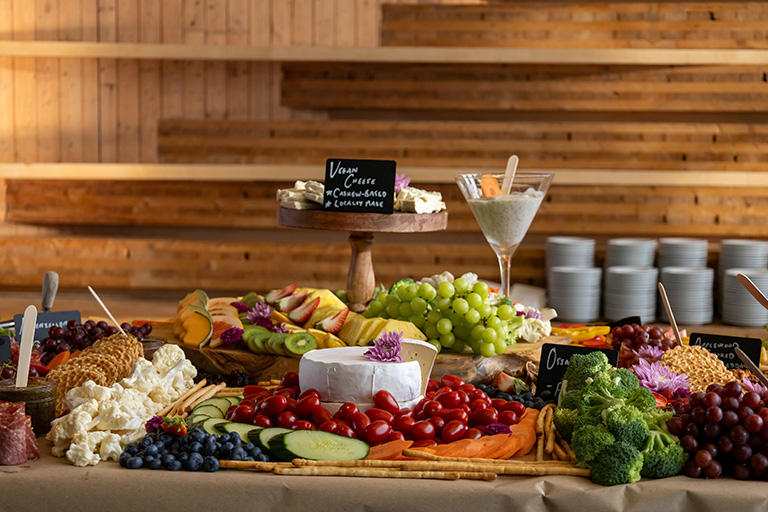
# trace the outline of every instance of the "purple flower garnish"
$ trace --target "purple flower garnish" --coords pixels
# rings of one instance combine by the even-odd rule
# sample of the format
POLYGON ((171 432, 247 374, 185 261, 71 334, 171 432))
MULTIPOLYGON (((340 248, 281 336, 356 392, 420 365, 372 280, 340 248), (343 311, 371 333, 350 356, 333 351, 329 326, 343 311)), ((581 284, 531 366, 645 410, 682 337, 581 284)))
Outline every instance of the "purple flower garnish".
POLYGON ((656 347, 648 345, 645 345, 637 351, 633 350, 633 353, 640 358, 645 360, 650 363, 656 362, 660 360, 664 352, 660 347, 656 347))
POLYGON ((248 305, 243 302, 238 301, 234 301, 229 304, 234 307, 238 312, 239 313, 247 313, 250 309, 248 305))
POLYGON ((690 395, 690 381, 687 375, 675 373, 658 361, 650 363, 644 359, 640 359, 637 365, 633 366, 632 370, 637 375, 640 385, 652 391, 660 394, 668 398, 678 398, 690 395))
POLYGON ((531 310, 526 313, 526 318, 531 319, 538 319, 540 320, 542 318, 541 313, 537 310, 531 310))
POLYGON ((243 330, 237 327, 232 327, 222 332, 221 339, 224 345, 232 345, 242 340, 243 330))
POLYGON ((148 433, 152 433, 160 429, 163 422, 163 417, 156 415, 146 421, 145 428, 148 433))
POLYGON ((278 333, 286 333, 290 332, 288 331, 285 323, 282 323, 278 326, 273 325, 271 329, 273 332, 278 333))
POLYGON ((374 345, 365 352, 363 356, 373 361, 384 362, 404 362, 400 355, 403 333, 398 331, 385 332, 377 339, 373 341, 374 345))
POLYGON ((271 316, 273 311, 272 307, 265 303, 261 302, 255 304, 253 308, 250 310, 246 316, 246 318, 252 322, 257 319, 269 319, 271 316))
POLYGON ((405 174, 396 174, 395 179, 395 194, 397 194, 408 187, 410 183, 410 178, 405 177, 405 174))
POLYGON ((491 423, 486 426, 484 433, 484 435, 509 434, 511 434, 511 430, 509 426, 505 424, 501 423, 491 423))
POLYGON ((754 383, 747 378, 745 376, 742 381, 743 386, 750 391, 756 392, 762 399, 766 399, 768 396, 768 389, 763 385, 759 383, 754 383))

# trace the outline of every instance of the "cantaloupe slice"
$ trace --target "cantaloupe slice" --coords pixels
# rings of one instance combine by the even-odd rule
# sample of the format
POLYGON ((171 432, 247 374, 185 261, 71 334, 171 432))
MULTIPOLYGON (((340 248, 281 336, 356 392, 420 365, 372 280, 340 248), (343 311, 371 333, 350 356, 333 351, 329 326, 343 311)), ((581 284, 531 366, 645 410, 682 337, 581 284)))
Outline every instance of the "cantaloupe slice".
POLYGON ((197 306, 189 306, 196 313, 191 315, 183 321, 183 327, 186 331, 182 340, 185 345, 192 346, 198 348, 202 348, 210 341, 213 330, 213 322, 209 312, 206 310, 197 306))
POLYGON ((177 307, 177 313, 188 306, 193 304, 202 302, 201 306, 207 308, 208 302, 208 298, 207 294, 203 290, 197 289, 186 296, 180 301, 177 307))

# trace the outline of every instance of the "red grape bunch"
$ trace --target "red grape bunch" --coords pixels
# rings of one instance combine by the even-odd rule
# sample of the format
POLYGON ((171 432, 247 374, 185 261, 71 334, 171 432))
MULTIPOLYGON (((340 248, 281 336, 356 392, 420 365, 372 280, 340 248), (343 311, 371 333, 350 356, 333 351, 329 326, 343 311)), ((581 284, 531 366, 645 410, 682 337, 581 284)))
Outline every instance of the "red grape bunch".
POLYGON ((612 345, 615 350, 620 350, 623 343, 627 343, 632 350, 638 350, 644 346, 650 346, 657 347, 665 351, 675 347, 677 342, 668 338, 663 334, 663 329, 657 326, 653 327, 647 325, 627 324, 622 326, 614 327, 611 332, 612 345))

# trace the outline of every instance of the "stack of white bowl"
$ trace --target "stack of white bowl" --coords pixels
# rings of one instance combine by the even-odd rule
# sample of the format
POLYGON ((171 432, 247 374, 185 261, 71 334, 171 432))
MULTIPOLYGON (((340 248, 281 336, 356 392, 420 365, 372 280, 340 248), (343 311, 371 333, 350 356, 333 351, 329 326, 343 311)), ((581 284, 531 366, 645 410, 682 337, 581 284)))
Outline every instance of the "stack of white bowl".
POLYGON ((594 267, 595 240, 590 238, 557 236, 557 237, 547 237, 545 259, 546 257, 547 281, 549 285, 550 274, 549 270, 553 267, 559 266, 580 267, 594 267))
POLYGON ((763 326, 768 324, 768 312, 743 286, 736 277, 740 273, 744 274, 764 293, 768 292, 768 270, 762 269, 727 269, 724 275, 723 290, 722 321, 727 324, 742 326, 763 326))
POLYGON ((608 321, 616 321, 631 316, 640 316, 643 323, 647 324, 655 320, 658 276, 659 272, 657 268, 647 267, 613 266, 605 269, 604 313, 608 321))
POLYGON ((600 315, 600 286, 602 269, 594 267, 583 267, 555 266, 550 269, 550 288, 549 301, 551 306, 557 311, 559 319, 580 323, 596 321, 600 315))
POLYGON ((653 267, 654 263, 657 241, 653 239, 633 238, 616 238, 608 240, 606 252, 605 267, 620 266, 653 267))
POLYGON ((736 268, 763 269, 768 268, 768 241, 762 241, 738 239, 726 239, 721 241, 721 249, 718 267, 718 280, 719 286, 718 301, 722 310, 725 274, 727 269, 736 268))
POLYGON ((708 241, 701 239, 675 238, 662 238, 659 242, 659 253, 658 268, 671 267, 706 267, 708 256, 708 241))
MULTIPOLYGON (((713 297, 714 269, 705 267, 663 267, 661 271, 660 281, 664 286, 673 314, 677 322, 681 324, 700 325, 711 323, 713 318, 713 297)), ((666 310, 663 306, 660 310, 661 319, 666 322, 669 320, 666 310)))

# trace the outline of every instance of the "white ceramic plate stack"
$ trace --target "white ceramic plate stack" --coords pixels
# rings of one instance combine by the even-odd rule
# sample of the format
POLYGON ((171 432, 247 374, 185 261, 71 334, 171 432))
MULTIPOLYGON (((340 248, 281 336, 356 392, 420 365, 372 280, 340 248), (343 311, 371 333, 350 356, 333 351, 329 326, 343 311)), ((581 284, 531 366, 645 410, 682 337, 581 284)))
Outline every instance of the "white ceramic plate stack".
POLYGON ((578 267, 594 267, 595 240, 593 239, 578 237, 548 237, 546 244, 546 258, 547 280, 548 288, 551 289, 550 282, 550 269, 557 266, 578 267))
POLYGON ((606 252, 605 267, 620 266, 649 267, 653 267, 654 264, 657 241, 653 239, 631 238, 618 238, 608 240, 606 252))
POLYGON ((640 316, 643 323, 647 324, 655 320, 658 276, 658 269, 653 267, 640 267, 616 266, 605 269, 603 302, 605 317, 610 321, 616 321, 631 316, 640 316))
POLYGON ((549 301, 551 306, 557 311, 558 319, 581 323, 596 321, 600 315, 600 288, 602 269, 593 267, 579 267, 557 266, 550 269, 550 292, 549 301))
POLYGON ((662 238, 659 242, 659 253, 658 268, 671 267, 706 267, 708 255, 708 241, 701 239, 675 238, 662 238))
POLYGON ((718 301, 722 312, 725 273, 727 269, 734 268, 764 269, 768 268, 768 241, 763 241, 736 239, 727 239, 721 241, 721 249, 718 267, 718 301))
MULTIPOLYGON (((680 267, 665 267, 660 270, 660 280, 664 287, 674 316, 678 324, 701 325, 711 323, 713 318, 713 297, 714 269, 710 268, 680 267)), ((661 319, 666 322, 669 320, 665 309, 662 305, 659 311, 661 319)))
POLYGON ((758 288, 765 293, 768 292, 768 270, 762 269, 727 269, 723 284, 723 296, 722 319, 725 324, 744 326, 763 326, 768 324, 768 312, 743 286, 737 279, 737 274, 742 273, 749 277, 758 288))

